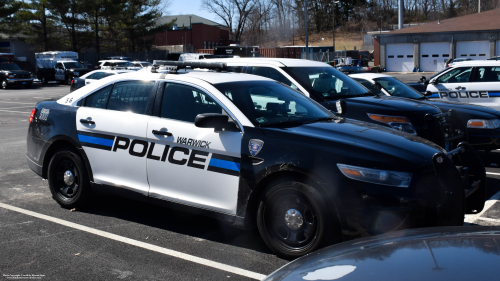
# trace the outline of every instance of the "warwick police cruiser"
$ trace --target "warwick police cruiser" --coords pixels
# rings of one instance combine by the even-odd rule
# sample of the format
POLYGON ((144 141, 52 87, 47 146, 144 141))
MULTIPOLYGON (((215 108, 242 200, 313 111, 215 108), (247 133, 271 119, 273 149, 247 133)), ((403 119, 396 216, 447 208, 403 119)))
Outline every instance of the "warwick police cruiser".
MULTIPOLYGON (((47 180, 53 197, 63 208, 73 208, 88 202, 94 193, 109 193, 157 204, 180 208, 220 219, 237 227, 248 229, 257 227, 265 243, 278 255, 291 258, 309 253, 323 246, 358 237, 411 227, 446 225, 463 225, 464 213, 481 212, 485 198, 485 169, 474 150, 465 142, 449 152, 430 142, 417 136, 389 128, 339 117, 295 90, 269 79, 253 75, 223 72, 227 69, 225 63, 178 62, 173 64, 179 68, 193 66, 216 70, 216 72, 192 72, 172 71, 168 74, 142 72, 109 76, 77 90, 59 100, 39 102, 31 113, 27 141, 27 161, 30 169, 47 180)), ((346 110, 345 105, 339 103, 340 110, 346 110)))

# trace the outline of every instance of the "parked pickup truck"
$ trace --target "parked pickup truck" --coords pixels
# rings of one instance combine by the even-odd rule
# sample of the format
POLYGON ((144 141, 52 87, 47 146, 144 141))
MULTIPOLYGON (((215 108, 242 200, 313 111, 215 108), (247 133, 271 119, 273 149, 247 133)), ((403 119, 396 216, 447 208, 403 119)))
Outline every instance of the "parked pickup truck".
POLYGON ((21 69, 17 64, 8 62, 0 63, 0 84, 2 89, 7 89, 13 85, 23 85, 27 88, 31 88, 33 83, 34 76, 31 72, 27 71, 21 69))
POLYGON ((47 84, 50 81, 59 81, 68 85, 70 85, 73 78, 83 75, 91 71, 91 69, 86 68, 82 63, 78 62, 78 54, 75 52, 63 52, 56 51, 50 52, 36 53, 36 58, 37 76, 43 84, 47 84))

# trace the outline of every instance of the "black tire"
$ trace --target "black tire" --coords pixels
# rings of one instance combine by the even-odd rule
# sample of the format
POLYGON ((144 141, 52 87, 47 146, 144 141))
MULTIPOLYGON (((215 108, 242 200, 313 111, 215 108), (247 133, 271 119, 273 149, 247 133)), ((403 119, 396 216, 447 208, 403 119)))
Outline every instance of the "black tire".
POLYGON ((66 76, 66 83, 67 85, 71 85, 72 77, 70 76, 66 76))
POLYGON ((285 181, 271 185, 263 192, 258 206, 257 215, 257 227, 262 238, 268 247, 279 256, 287 259, 296 258, 314 251, 322 247, 332 244, 340 242, 341 238, 340 224, 333 208, 330 204, 326 204, 324 197, 313 187, 297 181, 285 181), (302 218, 294 222, 292 217, 295 215, 302 218))
POLYGON ((27 89, 33 88, 32 87, 32 83, 28 83, 30 84, 26 84, 25 87, 27 89))
POLYGON ((1 88, 4 89, 8 89, 9 87, 9 86, 6 80, 2 80, 0 83, 1 83, 1 88))
POLYGON ((91 189, 87 171, 84 163, 80 156, 71 148, 64 148, 57 151, 51 158, 48 169, 48 179, 49 187, 53 197, 59 205, 65 208, 73 208, 81 206, 87 202, 91 194, 91 189), (69 185, 68 182, 64 180, 64 175, 67 171, 71 172, 74 179, 73 184, 69 185))
POLYGON ((40 80, 42 84, 48 84, 48 82, 45 76, 46 75, 41 75, 40 80))

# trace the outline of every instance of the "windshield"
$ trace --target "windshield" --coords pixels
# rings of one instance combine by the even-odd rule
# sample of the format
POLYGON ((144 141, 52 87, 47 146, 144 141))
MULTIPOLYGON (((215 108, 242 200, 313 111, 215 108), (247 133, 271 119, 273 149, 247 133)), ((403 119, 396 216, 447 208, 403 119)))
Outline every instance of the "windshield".
POLYGON ((273 81, 252 81, 250 82, 233 82, 217 84, 214 85, 218 90, 229 98, 247 117, 255 126, 266 127, 289 125, 298 125, 336 117, 327 110, 309 98, 290 88, 273 81))
POLYGON ((282 68, 303 86, 307 91, 312 92, 326 99, 332 99, 355 96, 361 96, 367 94, 368 90, 358 83, 339 71, 330 66, 326 66, 324 67, 294 67, 282 68))
POLYGON ((431 76, 428 80, 433 79, 435 77, 436 77, 442 73, 446 72, 452 69, 453 68, 444 68, 444 69, 431 76))
POLYGON ((412 88, 408 86, 402 82, 394 78, 390 77, 381 77, 383 78, 378 78, 372 79, 376 82, 380 83, 385 90, 392 96, 408 98, 415 99, 419 99, 423 97, 424 96, 420 94, 412 88))
POLYGON ((66 69, 77 68, 85 68, 85 66, 78 62, 68 62, 64 63, 64 65, 66 69))
POLYGON ((0 63, 0 69, 5 70, 21 70, 17 64, 9 63, 0 63))

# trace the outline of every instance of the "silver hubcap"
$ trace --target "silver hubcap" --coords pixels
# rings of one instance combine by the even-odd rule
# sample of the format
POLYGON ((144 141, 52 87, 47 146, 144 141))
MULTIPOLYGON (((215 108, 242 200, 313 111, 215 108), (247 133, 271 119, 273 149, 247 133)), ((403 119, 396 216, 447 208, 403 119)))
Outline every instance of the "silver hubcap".
POLYGON ((298 211, 294 209, 291 209, 287 211, 285 215, 285 220, 288 228, 289 228, 293 230, 297 230, 301 228, 303 224, 303 218, 302 214, 298 211))
POLYGON ((68 170, 64 174, 64 183, 69 186, 73 185, 74 181, 74 176, 72 172, 68 170))

